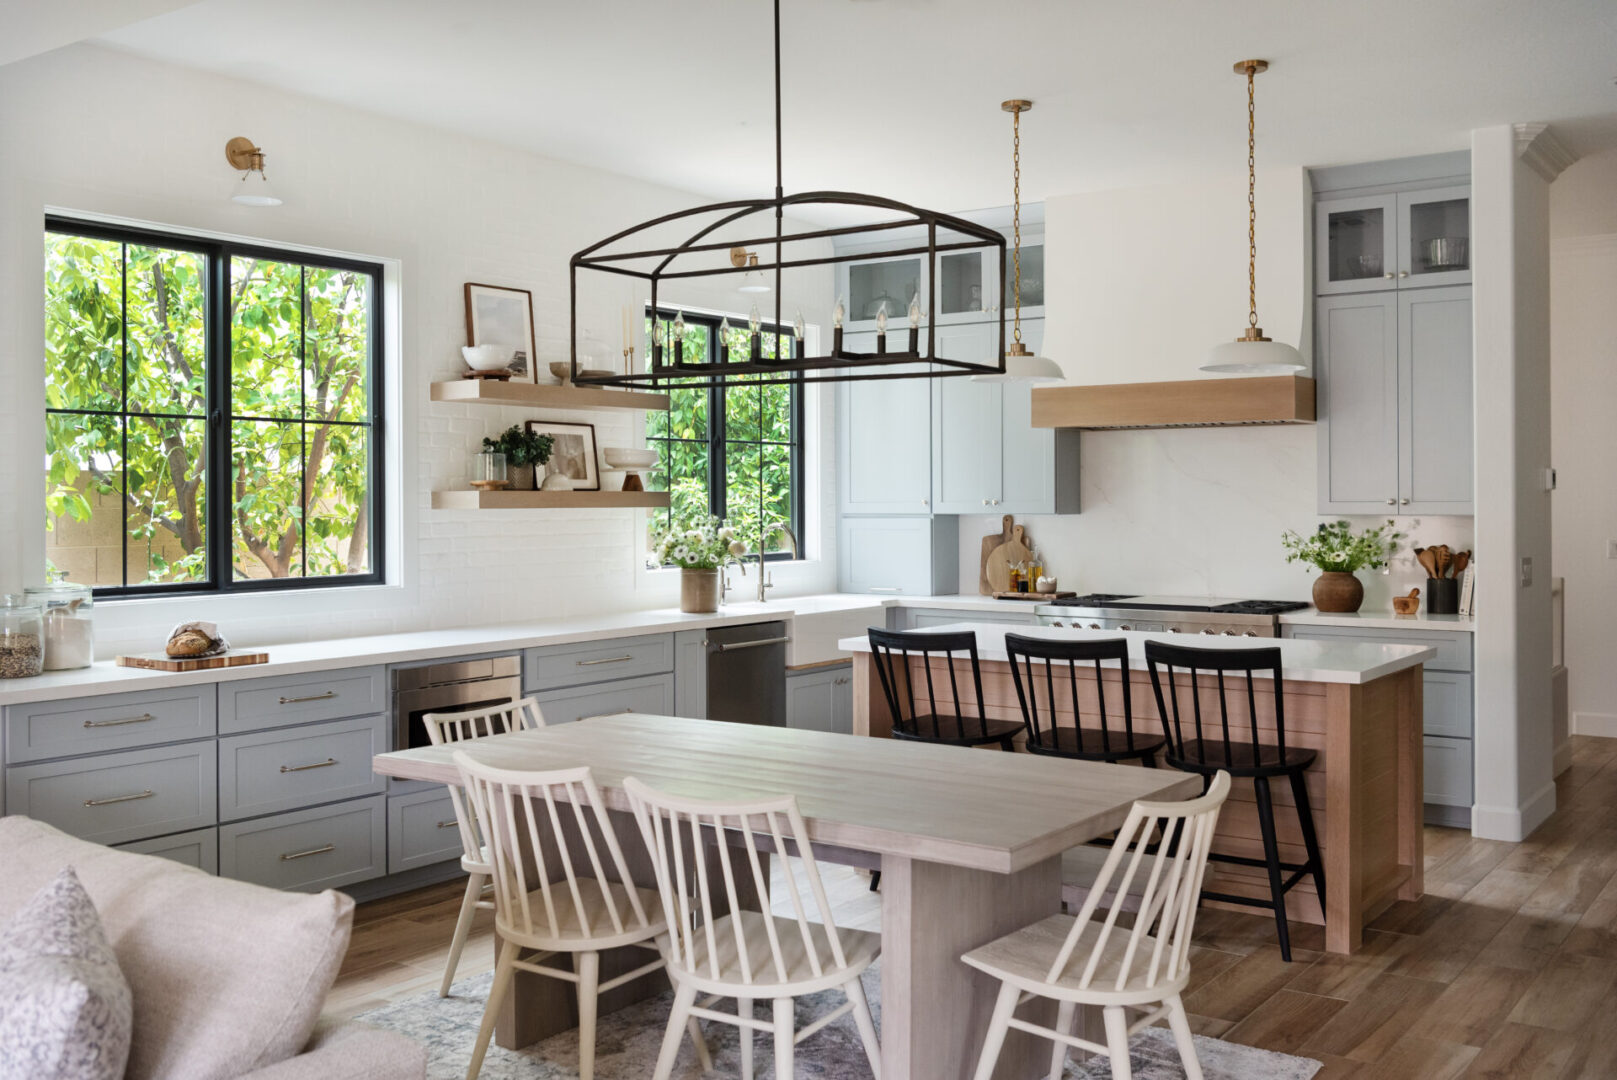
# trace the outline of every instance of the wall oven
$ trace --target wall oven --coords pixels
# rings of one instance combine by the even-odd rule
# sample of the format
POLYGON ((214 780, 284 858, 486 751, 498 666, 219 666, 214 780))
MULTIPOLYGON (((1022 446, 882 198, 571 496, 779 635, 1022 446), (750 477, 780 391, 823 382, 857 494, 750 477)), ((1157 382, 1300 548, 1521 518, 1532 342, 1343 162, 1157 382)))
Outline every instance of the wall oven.
POLYGON ((393 713, 395 720, 394 749, 412 749, 431 745, 421 718, 428 713, 459 712, 506 703, 522 696, 520 656, 506 656, 393 669, 393 713))

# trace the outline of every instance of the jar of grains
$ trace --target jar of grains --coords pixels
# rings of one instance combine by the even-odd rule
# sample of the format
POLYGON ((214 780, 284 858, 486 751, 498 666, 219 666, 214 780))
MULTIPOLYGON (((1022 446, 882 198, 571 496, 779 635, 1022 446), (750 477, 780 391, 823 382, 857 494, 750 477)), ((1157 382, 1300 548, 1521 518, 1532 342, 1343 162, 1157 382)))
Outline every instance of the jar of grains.
POLYGON ((92 618, 93 596, 91 587, 65 582, 63 572, 53 573, 51 583, 45 586, 25 588, 26 602, 41 607, 43 614, 44 670, 62 670, 89 667, 94 661, 94 638, 92 618))
POLYGON ((42 672, 44 650, 42 609, 17 593, 0 597, 0 678, 18 678, 38 675, 42 672))

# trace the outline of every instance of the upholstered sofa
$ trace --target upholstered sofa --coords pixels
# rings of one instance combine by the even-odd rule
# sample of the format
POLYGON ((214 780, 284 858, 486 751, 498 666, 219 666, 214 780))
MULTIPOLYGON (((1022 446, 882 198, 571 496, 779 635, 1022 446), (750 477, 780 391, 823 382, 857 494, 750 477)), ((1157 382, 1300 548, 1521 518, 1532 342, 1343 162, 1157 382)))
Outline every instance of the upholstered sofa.
POLYGON ((353 900, 333 890, 314 895, 281 892, 212 876, 161 858, 123 852, 78 840, 31 818, 0 817, 0 922, 7 918, 66 866, 71 864, 97 910, 133 997, 133 1035, 126 1080, 226 1080, 421 1080, 425 1075, 425 1049, 407 1037, 354 1024, 319 1024, 321 1009, 349 945, 353 900))

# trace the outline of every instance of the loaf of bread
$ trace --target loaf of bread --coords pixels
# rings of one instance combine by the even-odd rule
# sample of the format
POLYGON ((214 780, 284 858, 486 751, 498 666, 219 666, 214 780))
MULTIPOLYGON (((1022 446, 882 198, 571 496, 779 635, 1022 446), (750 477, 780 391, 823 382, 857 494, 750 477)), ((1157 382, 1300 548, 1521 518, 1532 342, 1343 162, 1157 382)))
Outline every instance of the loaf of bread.
POLYGON ((194 630, 185 630, 170 638, 165 649, 167 656, 175 658, 186 658, 202 656, 210 652, 215 646, 215 641, 205 633, 194 630))

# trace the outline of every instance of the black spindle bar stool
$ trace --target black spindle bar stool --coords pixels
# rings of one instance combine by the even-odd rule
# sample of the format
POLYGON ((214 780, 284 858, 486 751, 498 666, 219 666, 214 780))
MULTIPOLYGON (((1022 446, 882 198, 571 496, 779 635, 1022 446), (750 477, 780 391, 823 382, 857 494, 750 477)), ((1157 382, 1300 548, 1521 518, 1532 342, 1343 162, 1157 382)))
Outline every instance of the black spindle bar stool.
POLYGON ((1005 644, 1024 721, 1027 750, 1033 753, 1111 763, 1137 759, 1149 767, 1156 767, 1156 751, 1166 743, 1163 736, 1136 731, 1133 719, 1127 643, 1123 638, 1079 642, 1006 633, 1005 644), (1079 708, 1079 664, 1093 664, 1098 707, 1092 714, 1100 726, 1081 726, 1084 715, 1079 708), (1121 675, 1121 715, 1109 711, 1102 666, 1106 661, 1117 661, 1121 675), (1070 705, 1074 726, 1057 725, 1059 697, 1063 689, 1070 705))
POLYGON ((1266 869, 1269 881, 1270 901, 1203 890, 1202 897, 1238 904, 1270 908, 1274 912, 1280 949, 1286 962, 1291 959, 1284 894, 1305 877, 1312 875, 1323 911, 1326 900, 1325 876, 1303 773, 1318 756, 1315 750, 1286 745, 1280 649, 1276 647, 1250 648, 1199 648, 1147 641, 1144 648, 1157 705, 1168 740, 1166 762, 1170 767, 1203 775, 1205 784, 1220 770, 1253 780, 1265 859, 1213 853, 1212 860, 1266 869), (1269 780, 1283 776, 1290 780, 1308 861, 1300 865, 1280 862, 1269 780), (1257 720, 1257 697, 1253 675, 1257 671, 1269 675, 1274 709, 1274 743, 1261 742, 1257 720), (1243 673, 1249 731, 1232 730, 1226 673, 1243 673), (1203 696, 1212 692, 1202 687, 1199 675, 1205 671, 1216 676, 1218 715, 1204 716, 1203 696), (1190 676, 1183 687, 1175 678, 1176 669, 1190 676))
POLYGON ((986 715, 975 635, 972 631, 950 632, 897 632, 871 628, 869 634, 875 666, 893 720, 892 737, 974 747, 996 743, 1005 751, 1014 751, 1014 736, 1023 728, 1019 721, 989 719, 986 715), (975 703, 963 701, 953 658, 958 652, 969 655, 975 703), (941 674, 934 671, 933 657, 941 658, 947 677, 948 698, 939 701, 941 674), (923 690, 924 701, 917 696, 923 690))

